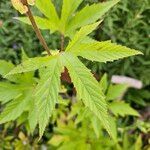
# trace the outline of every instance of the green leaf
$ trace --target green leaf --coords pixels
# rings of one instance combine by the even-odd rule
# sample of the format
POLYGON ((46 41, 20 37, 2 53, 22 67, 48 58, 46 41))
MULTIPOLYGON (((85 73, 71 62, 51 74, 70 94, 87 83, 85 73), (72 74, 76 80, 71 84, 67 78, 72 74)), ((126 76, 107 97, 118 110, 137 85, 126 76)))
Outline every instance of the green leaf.
POLYGON ((54 4, 53 5, 52 0, 43 0, 45 1, 41 0, 36 0, 36 6, 48 19, 49 17, 49 20, 55 24, 57 27, 59 20, 54 4))
POLYGON ((127 57, 135 55, 142 54, 140 51, 138 51, 128 48, 127 47, 115 44, 108 41, 104 41, 106 42, 95 42, 87 44, 81 44, 81 42, 79 46, 79 44, 74 48, 70 48, 70 52, 71 51, 78 56, 80 56, 89 60, 94 61, 103 62, 112 61, 127 57))
POLYGON ((101 131, 102 129, 100 125, 100 119, 99 121, 98 117, 95 117, 91 116, 91 122, 95 133, 97 138, 101 137, 100 136, 101 131))
POLYGON ((86 107, 87 107, 99 118, 103 125, 111 135, 111 132, 109 126, 107 110, 107 106, 105 100, 104 100, 105 98, 100 87, 98 83, 89 70, 80 62, 78 58, 73 55, 69 53, 66 53, 62 55, 62 60, 64 64, 67 68, 69 72, 71 79, 77 91, 77 93, 80 99, 82 99, 86 107))
POLYGON ((16 126, 20 126, 21 124, 26 123, 28 114, 27 112, 23 112, 16 120, 17 124, 16 122, 16 126))
POLYGON ((66 27, 70 19, 74 12, 75 10, 76 12, 76 10, 83 0, 63 0, 63 5, 61 15, 61 19, 60 24, 61 22, 60 28, 61 26, 60 32, 61 30, 64 34, 65 30, 67 30, 66 27))
POLYGON ((65 141, 65 136, 59 135, 53 135, 53 136, 48 143, 49 144, 54 145, 52 146, 58 147, 61 143, 65 141))
POLYGON ((29 58, 26 53, 24 49, 22 47, 21 52, 21 60, 24 61, 28 60, 29 58))
POLYGON ((108 91, 106 95, 106 100, 115 100, 119 99, 123 97, 125 93, 128 88, 128 85, 124 84, 119 84, 117 85, 110 85, 108 89, 108 91))
MULTIPOLYGON (((34 16, 34 18, 38 27, 43 30, 49 29, 50 30, 53 32, 59 29, 58 28, 52 21, 51 21, 45 18, 37 17, 39 16, 34 16)), ((19 20, 20 21, 29 25, 31 25, 31 23, 29 19, 27 18, 29 17, 16 17, 15 19, 19 20)))
POLYGON ((142 146, 143 144, 141 135, 139 135, 136 141, 135 145, 135 149, 133 150, 142 150, 142 146))
POLYGON ((117 142, 117 127, 116 118, 111 116, 109 116, 109 122, 111 130, 111 131, 113 134, 112 133, 114 141, 115 142, 117 142))
POLYGON ((127 115, 138 116, 139 116, 139 113, 131 107, 130 106, 129 104, 122 102, 114 102, 110 104, 109 107, 112 112, 115 116, 119 116, 119 115, 123 117, 127 115))
POLYGON ((112 7, 117 3, 120 1, 118 0, 113 0, 111 1, 102 3, 94 4, 90 6, 87 5, 87 6, 82 9, 82 10, 77 13, 76 14, 70 21, 70 22, 67 28, 68 29, 67 33, 71 32, 71 31, 86 25, 89 24, 93 23, 99 19, 102 18, 103 15, 112 7))
POLYGON ((89 34, 94 30, 95 30, 100 23, 102 21, 98 21, 100 22, 97 22, 93 24, 88 25, 83 27, 77 32, 76 33, 74 37, 69 43, 69 44, 66 49, 66 51, 71 51, 76 50, 83 40, 84 42, 86 37, 87 38, 88 33, 89 34))
POLYGON ((10 121, 17 119, 23 112, 26 108, 30 100, 30 95, 29 93, 24 96, 23 94, 21 97, 20 97, 11 101, 11 102, 7 104, 3 112, 1 113, 0 118, 0 124, 10 121))
POLYGON ((6 77, 10 75, 21 73, 23 73, 33 71, 43 67, 48 66, 51 61, 51 60, 55 58, 55 56, 48 56, 44 57, 39 57, 31 58, 25 61, 21 64, 16 67, 6 75, 6 77))
MULTIPOLYGON (((15 67, 12 63, 2 60, 0 60, 0 75, 4 76, 3 77, 7 74, 15 67)), ((10 81, 17 83, 22 82, 26 79, 26 82, 27 80, 28 82, 31 77, 29 79, 29 75, 27 74, 21 74, 19 75, 18 73, 17 75, 13 75, 8 77, 4 77, 10 81)), ((14 88, 16 87, 14 85, 13 88, 11 86, 10 88, 8 87, 10 90, 8 91, 11 91, 11 87, 13 89, 14 88)), ((3 87, 0 87, 1 89, 0 88, 1 92, 3 87)), ((6 89, 5 88, 6 92, 9 90, 6 89)), ((8 96, 4 96, 3 99, 6 97, 8 96)), ((4 83, 7 84, 9 83, 4 83)), ((33 78, 33 75, 32 76, 33 78)), ((31 82, 31 79, 30 81, 31 82)), ((6 101, 7 103, 7 100, 6 101)))
POLYGON ((13 99, 18 97, 22 94, 21 90, 20 90, 17 88, 15 87, 17 86, 7 82, 0 82, 0 102, 4 103, 3 104, 13 99))
POLYGON ((31 133, 33 133, 35 128, 36 128, 36 126, 38 122, 38 115, 37 108, 35 100, 36 101, 35 99, 30 102, 30 107, 28 119, 29 124, 31 133))
POLYGON ((50 70, 43 73, 42 77, 37 86, 35 95, 37 108, 38 110, 38 120, 40 132, 40 136, 41 138, 43 134, 46 126, 48 124, 49 118, 50 117, 52 113, 55 108, 55 106, 58 101, 58 95, 60 88, 60 79, 62 68, 62 67, 59 61, 59 58, 55 58, 57 59, 53 59, 49 64, 48 70, 50 70))
POLYGON ((14 66, 11 62, 8 62, 4 60, 0 60, 0 75, 4 76, 5 75, 11 70, 15 67, 14 66))
POLYGON ((108 83, 107 79, 108 81, 107 77, 108 79, 107 74, 104 74, 101 79, 100 81, 100 85, 103 90, 104 94, 105 93, 108 87, 108 83))

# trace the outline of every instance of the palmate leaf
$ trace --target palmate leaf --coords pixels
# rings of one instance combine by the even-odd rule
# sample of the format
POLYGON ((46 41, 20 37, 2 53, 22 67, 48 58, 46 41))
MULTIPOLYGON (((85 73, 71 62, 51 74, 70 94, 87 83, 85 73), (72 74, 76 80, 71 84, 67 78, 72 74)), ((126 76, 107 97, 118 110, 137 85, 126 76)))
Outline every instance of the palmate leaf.
POLYGON ((107 112, 107 108, 104 95, 103 96, 102 90, 99 85, 98 83, 89 70, 80 62, 78 58, 71 54, 66 52, 62 56, 62 60, 64 64, 67 68, 69 72, 71 79, 77 91, 77 93, 80 99, 82 99, 86 107, 87 107, 99 118, 103 125, 110 134, 111 136, 112 134, 109 125, 107 112))
POLYGON ((36 100, 36 104, 38 112, 38 120, 40 132, 40 137, 42 136, 46 126, 48 124, 49 118, 52 114, 52 113, 55 108, 55 106, 58 101, 58 95, 60 88, 60 77, 62 69, 62 67, 60 63, 58 58, 54 59, 49 63, 48 70, 43 74, 35 91, 36 91, 35 96, 36 100))
POLYGON ((75 16, 71 19, 67 27, 67 33, 71 32, 71 31, 86 25, 93 23, 99 19, 101 19, 104 14, 112 7, 117 3, 120 1, 118 0, 110 0, 112 1, 100 3, 91 5, 92 6, 88 6, 88 5, 81 10, 82 11, 77 12, 75 16))
POLYGON ((31 58, 25 61, 24 62, 13 69, 6 75, 6 77, 10 75, 21 73, 23 73, 33 71, 37 69, 39 69, 43 67, 48 66, 51 61, 51 60, 56 58, 56 56, 48 56, 44 57, 39 57, 31 58))
POLYGON ((12 100, 11 102, 7 104, 4 110, 0 115, 0 124, 10 121, 12 121, 18 118, 23 112, 26 108, 28 104, 30 101, 30 92, 27 93, 29 94, 23 95, 21 96, 16 99, 12 100))
POLYGON ((115 116, 122 116, 123 117, 127 115, 138 116, 139 116, 139 113, 135 110, 128 104, 123 102, 114 102, 110 104, 109 107, 109 108, 115 116))

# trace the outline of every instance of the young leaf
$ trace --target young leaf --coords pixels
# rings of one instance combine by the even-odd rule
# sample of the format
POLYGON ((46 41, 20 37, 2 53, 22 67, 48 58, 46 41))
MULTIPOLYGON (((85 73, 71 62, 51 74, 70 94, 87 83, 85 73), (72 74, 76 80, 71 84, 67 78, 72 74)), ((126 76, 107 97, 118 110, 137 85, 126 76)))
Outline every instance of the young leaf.
POLYGON ((36 6, 47 18, 57 26, 59 21, 59 20, 54 4, 52 2, 52 0, 43 0, 45 1, 41 0, 36 0, 36 6))
POLYGON ((71 79, 77 91, 77 93, 80 99, 82 99, 86 107, 87 107, 99 118, 103 125, 107 130, 111 135, 111 133, 108 121, 107 108, 105 100, 104 100, 105 98, 100 87, 98 83, 89 70, 80 62, 78 58, 73 55, 69 53, 66 53, 62 55, 62 60, 64 64, 67 68, 69 72, 71 79))
POLYGON ((68 27, 67 26, 68 31, 67 31, 68 33, 71 32, 71 31, 86 25, 89 24, 93 23, 99 19, 101 19, 104 14, 112 7, 117 3, 120 1, 118 0, 112 0, 112 1, 100 3, 91 5, 92 6, 87 6, 82 9, 82 10, 77 13, 76 14, 70 21, 68 27))
POLYGON ((124 84, 120 84, 116 85, 110 85, 108 89, 108 91, 106 95, 106 100, 116 100, 120 98, 122 98, 122 97, 125 93, 128 88, 128 85, 124 84))
POLYGON ((46 57, 39 57, 31 58, 25 61, 21 64, 16 67, 6 75, 6 77, 10 75, 21 73, 33 71, 40 68, 47 66, 48 66, 51 61, 52 60, 56 57, 54 56, 50 56, 46 57))
POLYGON ((49 118, 50 117, 52 113, 55 108, 55 106, 58 101, 58 95, 60 87, 60 77, 62 69, 61 65, 60 64, 58 57, 57 59, 53 59, 49 64, 48 69, 48 71, 44 73, 42 77, 37 86, 35 95, 37 108, 38 112, 38 120, 40 132, 40 137, 42 137, 44 131, 47 124, 48 124, 49 118))
POLYGON ((71 48, 70 47, 70 51, 77 55, 92 61, 104 62, 117 60, 122 58, 135 55, 142 54, 140 51, 138 51, 125 47, 126 46, 117 45, 108 41, 104 41, 106 42, 96 42, 88 44, 81 44, 81 42, 79 46, 79 44, 74 48, 75 47, 71 48))
POLYGON ((17 119, 23 112, 26 108, 30 100, 30 95, 28 92, 28 94, 24 96, 24 95, 18 98, 11 101, 11 102, 7 104, 4 110, 0 115, 0 124, 10 121, 17 119))
POLYGON ((130 106, 129 104, 122 102, 115 102, 111 103, 109 107, 112 112, 115 116, 119 116, 119 115, 123 117, 127 115, 138 116, 139 116, 139 113, 131 107, 130 106))
POLYGON ((98 21, 100 22, 97 22, 93 24, 88 25, 83 27, 76 33, 74 37, 69 44, 66 49, 66 51, 70 51, 77 50, 78 46, 80 45, 82 41, 84 41, 88 34, 89 34, 94 30, 95 30, 100 23, 102 21, 98 21))

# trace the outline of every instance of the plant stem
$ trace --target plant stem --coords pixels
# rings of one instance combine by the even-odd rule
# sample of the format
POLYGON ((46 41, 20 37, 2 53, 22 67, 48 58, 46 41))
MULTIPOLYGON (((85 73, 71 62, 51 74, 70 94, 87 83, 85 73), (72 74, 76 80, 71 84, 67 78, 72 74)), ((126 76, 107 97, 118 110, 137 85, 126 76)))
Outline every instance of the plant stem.
POLYGON ((39 40, 46 51, 47 51, 48 55, 51 55, 50 51, 45 40, 42 35, 36 23, 32 13, 27 2, 27 0, 21 0, 22 3, 27 6, 28 10, 28 12, 26 14, 30 20, 33 28, 39 40))
POLYGON ((65 35, 61 34, 61 51, 64 51, 64 36, 65 35))

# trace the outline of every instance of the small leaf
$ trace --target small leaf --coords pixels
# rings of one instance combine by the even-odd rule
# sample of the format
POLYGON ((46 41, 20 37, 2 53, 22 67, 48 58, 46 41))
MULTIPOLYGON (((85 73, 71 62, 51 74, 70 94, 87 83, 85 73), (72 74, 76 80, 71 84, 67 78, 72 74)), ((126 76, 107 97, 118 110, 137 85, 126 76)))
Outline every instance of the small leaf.
POLYGON ((130 106, 129 104, 122 102, 115 102, 111 103, 109 107, 112 112, 115 116, 119 116, 119 115, 123 117, 127 115, 138 116, 139 116, 139 113, 131 107, 130 106))
POLYGON ((110 85, 108 89, 108 91, 106 95, 106 99, 109 100, 117 100, 123 97, 125 93, 128 88, 128 85, 124 84, 119 84, 117 85, 110 85))

